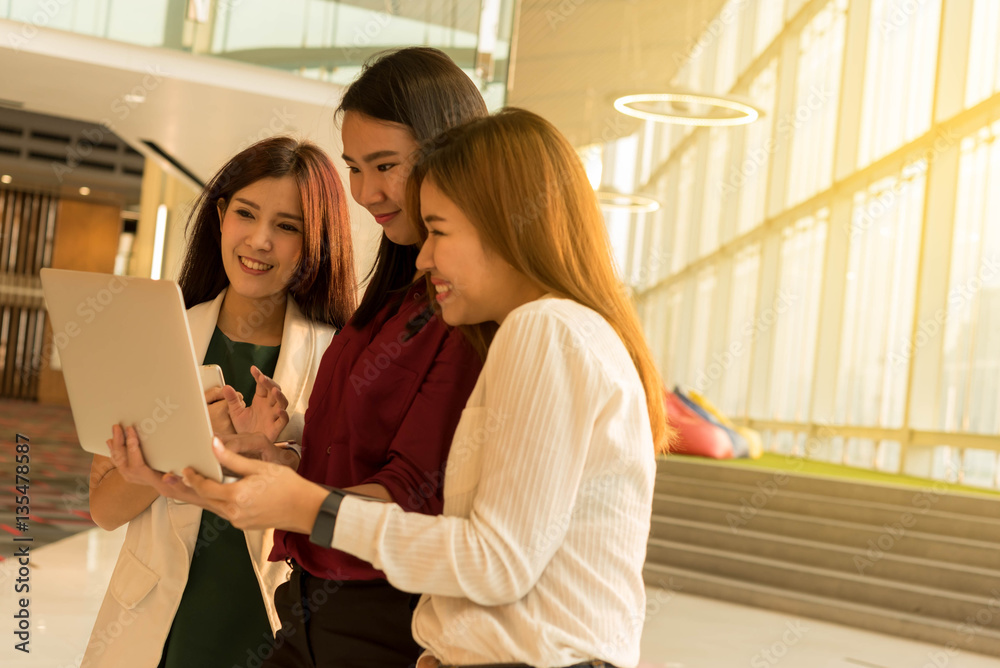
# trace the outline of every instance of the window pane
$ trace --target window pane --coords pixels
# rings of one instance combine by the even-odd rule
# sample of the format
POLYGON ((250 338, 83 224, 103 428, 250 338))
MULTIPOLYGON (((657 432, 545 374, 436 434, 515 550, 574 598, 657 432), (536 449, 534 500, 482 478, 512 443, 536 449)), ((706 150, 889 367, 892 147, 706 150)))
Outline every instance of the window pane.
POLYGON ((910 165, 900 176, 880 180, 855 195, 846 281, 845 306, 838 374, 836 418, 839 423, 854 425, 898 427, 903 424, 911 348, 908 344, 911 337, 915 300, 919 245, 922 226, 926 171, 926 162, 910 165))
POLYGON ((941 424, 942 429, 994 434, 1000 432, 1000 340, 996 333, 1000 330, 1000 227, 996 223, 1000 210, 1000 144, 994 140, 1000 126, 998 122, 962 142, 945 330, 940 405, 942 409, 941 424))
POLYGON ((694 385, 706 370, 708 359, 708 349, 713 301, 716 285, 715 269, 711 268, 700 273, 697 279, 695 294, 694 314, 692 326, 692 347, 691 347, 688 383, 694 385))
POLYGON ((975 0, 970 43, 966 92, 966 106, 970 107, 989 96, 1000 88, 1000 40, 996 39, 1000 31, 1000 4, 995 0, 975 0))
POLYGON ((762 312, 761 326, 775 326, 775 334, 773 342, 769 397, 771 418, 781 420, 808 421, 817 331, 819 301, 827 227, 828 211, 823 209, 817 215, 804 218, 784 231, 780 255, 779 288, 775 302, 762 312), (767 318, 762 316, 767 313, 772 314, 767 318))
POLYGON ((673 249, 672 270, 676 273, 684 267, 688 260, 687 248, 689 235, 694 224, 691 213, 692 207, 692 194, 695 183, 695 156, 694 147, 689 147, 681 157, 677 203, 677 214, 675 224, 675 232, 673 249))
POLYGON ((791 132, 791 156, 787 197, 787 205, 797 204, 832 185, 833 155, 843 53, 844 49, 846 0, 833 0, 804 28, 799 41, 800 49, 795 96, 795 107, 790 116, 779 121, 778 133, 791 132))
POLYGON ((704 190, 705 195, 699 228, 699 256, 704 256, 716 250, 719 244, 719 231, 722 209, 722 200, 720 193, 725 176, 728 159, 731 129, 726 127, 717 127, 709 130, 709 153, 704 190))
POLYGON ((673 362, 677 352, 677 338, 680 324, 679 320, 682 296, 680 288, 676 287, 668 290, 660 290, 655 301, 657 313, 653 323, 653 330, 651 334, 659 342, 655 359, 663 379, 669 388, 675 383, 673 362))
POLYGON ((781 29, 783 22, 783 0, 758 0, 755 25, 753 53, 756 57, 770 44, 781 29))
POLYGON ((725 185, 725 194, 727 199, 731 192, 730 187, 738 188, 737 234, 743 234, 764 221, 769 165, 774 146, 772 141, 776 92, 777 59, 774 59, 754 80, 750 86, 749 95, 753 102, 764 111, 765 115, 745 128, 745 147, 743 161, 731 174, 725 185))
POLYGON ((720 17, 728 17, 730 21, 725 23, 717 39, 718 45, 714 90, 718 93, 725 93, 730 91, 736 79, 737 71, 737 59, 740 36, 740 26, 744 4, 735 0, 728 0, 720 13, 720 17))
POLYGON ((912 11, 902 11, 896 0, 872 0, 858 159, 858 166, 862 167, 894 150, 925 132, 930 126, 940 26, 941 0, 930 0, 905 5, 912 11))
POLYGON ((730 314, 726 342, 727 347, 721 353, 724 370, 720 383, 719 404, 721 410, 730 416, 745 416, 746 412, 753 344, 764 324, 755 320, 756 303, 760 262, 760 248, 758 244, 744 250, 736 257, 732 278, 730 314))

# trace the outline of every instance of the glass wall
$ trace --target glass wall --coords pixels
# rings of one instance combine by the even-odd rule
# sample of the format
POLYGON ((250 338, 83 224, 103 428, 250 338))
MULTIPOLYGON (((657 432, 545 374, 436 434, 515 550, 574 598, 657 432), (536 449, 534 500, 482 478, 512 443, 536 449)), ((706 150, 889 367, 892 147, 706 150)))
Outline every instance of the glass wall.
POLYGON ((899 147, 926 131, 930 124, 940 26, 941 0, 930 0, 903 6, 892 0, 872 0, 864 88, 864 103, 857 166, 863 166, 899 147))
POLYGON ((1000 472, 1000 226, 1000 50, 1000 4, 990 1, 897 3, 890 0, 759 0, 725 5, 736 16, 701 56, 686 64, 673 81, 679 87, 751 98, 765 114, 744 128, 642 128, 626 161, 606 160, 604 170, 658 175, 654 181, 633 178, 619 188, 651 192, 665 205, 656 214, 614 220, 642 240, 625 253, 663 261, 632 285, 649 341, 667 383, 701 389, 736 421, 759 429, 771 450, 806 455, 805 440, 822 426, 827 435, 818 456, 834 462, 996 487, 1000 472))
POLYGON ((907 366, 904 352, 893 347, 908 337, 914 314, 920 232, 925 188, 926 162, 911 165, 900 175, 882 179, 854 195, 848 265, 845 278, 846 294, 838 369, 836 420, 844 424, 891 427, 902 427, 905 409, 907 366))
POLYGON ((415 45, 433 46, 444 50, 478 83, 491 110, 504 105, 515 0, 408 0, 404 1, 368 0, 234 0, 135 0, 126 3, 107 0, 0 0, 0 17, 26 23, 33 27, 59 29, 149 47, 164 47, 275 68, 309 78, 346 84, 355 78, 366 58, 386 48, 415 45))
POLYGON ((789 171, 790 182, 787 191, 787 204, 795 204, 829 187, 832 178, 835 129, 846 19, 847 0, 832 0, 806 26, 799 38, 799 58, 792 112, 781 120, 790 127, 792 160, 796 168, 789 171))
POLYGON ((995 142, 999 121, 962 140, 957 200, 952 247, 946 322, 944 326, 944 347, 940 405, 940 428, 947 431, 969 431, 986 434, 1000 433, 1000 335, 1000 240, 1000 226, 997 222, 1000 211, 1000 144, 995 142))
POLYGON ((823 263, 823 256, 829 213, 824 209, 814 216, 804 217, 782 231, 777 292, 774 301, 760 316, 761 326, 774 328, 774 353, 771 361, 769 390, 770 402, 768 413, 759 416, 777 420, 802 422, 808 418, 815 355, 816 333, 823 263))

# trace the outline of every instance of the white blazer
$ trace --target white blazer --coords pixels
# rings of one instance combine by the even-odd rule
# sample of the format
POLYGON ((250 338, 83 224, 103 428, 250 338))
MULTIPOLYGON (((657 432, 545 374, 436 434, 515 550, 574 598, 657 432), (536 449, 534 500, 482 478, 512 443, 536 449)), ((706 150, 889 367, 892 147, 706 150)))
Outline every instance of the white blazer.
MULTIPOLYGON (((160 660, 165 641, 185 588, 201 521, 202 508, 160 497, 129 523, 124 542, 80 668, 116 667, 155 668, 160 660)), ((336 331, 333 327, 306 319, 295 302, 288 297, 280 351, 274 375, 288 401, 289 422, 279 438, 300 442, 308 400, 323 355, 336 331)), ((288 566, 283 562, 269 562, 267 558, 273 545, 273 531, 245 531, 248 549, 273 631, 281 627, 273 604, 275 588, 287 579, 288 566)), ((197 305, 187 311, 196 358, 203 359, 215 329, 224 295, 225 289, 215 300, 197 305)))

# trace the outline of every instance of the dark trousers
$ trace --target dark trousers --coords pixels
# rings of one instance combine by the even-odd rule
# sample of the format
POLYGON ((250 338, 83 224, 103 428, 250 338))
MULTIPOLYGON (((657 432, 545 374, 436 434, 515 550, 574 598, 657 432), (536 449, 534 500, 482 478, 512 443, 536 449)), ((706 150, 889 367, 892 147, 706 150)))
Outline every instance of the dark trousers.
POLYGON ((275 604, 282 626, 275 639, 275 651, 263 661, 262 668, 408 668, 414 665, 422 650, 412 638, 411 629, 412 612, 419 597, 397 590, 385 581, 338 581, 318 578, 295 566, 289 581, 279 586, 275 594, 275 604))

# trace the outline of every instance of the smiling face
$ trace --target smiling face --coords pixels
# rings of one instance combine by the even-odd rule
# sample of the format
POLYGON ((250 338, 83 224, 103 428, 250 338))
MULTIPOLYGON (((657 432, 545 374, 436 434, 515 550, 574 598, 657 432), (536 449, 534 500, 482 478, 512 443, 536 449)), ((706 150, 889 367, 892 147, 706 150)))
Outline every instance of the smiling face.
POLYGON ((303 244, 303 221, 300 195, 295 180, 290 176, 261 179, 236 192, 229 202, 220 201, 219 210, 221 225, 221 248, 223 264, 233 292, 246 299, 262 299, 285 292, 301 260, 303 244))
POLYGON ((407 218, 404 208, 406 185, 418 145, 409 128, 401 124, 379 120, 355 111, 346 111, 343 118, 342 133, 344 149, 343 157, 350 171, 350 189, 355 200, 370 212, 392 242, 401 245, 418 244, 419 237, 407 218))
POLYGON ((453 201, 446 197, 429 178, 422 183, 420 191, 421 216, 428 230, 428 236, 416 261, 417 269, 429 273, 437 292, 436 298, 441 308, 443 320, 451 326, 476 324, 491 321, 499 323, 514 309, 543 295, 544 291, 494 252, 485 249, 478 230, 453 201))

